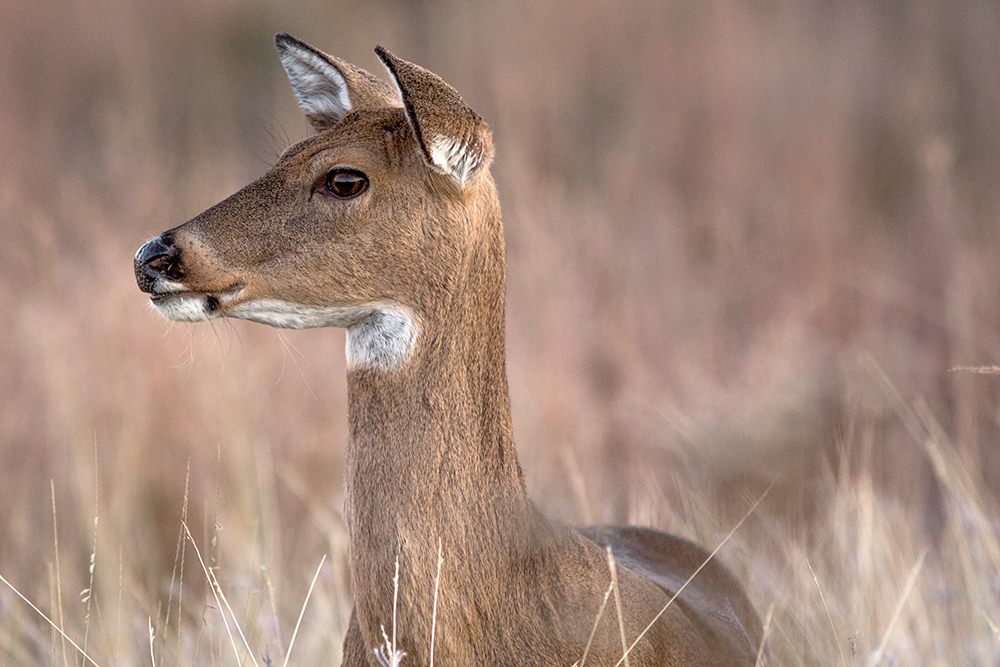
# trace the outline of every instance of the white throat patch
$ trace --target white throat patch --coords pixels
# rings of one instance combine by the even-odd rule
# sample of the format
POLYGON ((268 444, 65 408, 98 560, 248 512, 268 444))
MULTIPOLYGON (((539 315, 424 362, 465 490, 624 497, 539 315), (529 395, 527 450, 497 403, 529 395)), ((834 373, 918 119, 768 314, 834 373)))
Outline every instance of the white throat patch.
POLYGON ((418 332, 416 318, 407 310, 396 307, 378 307, 358 323, 347 329, 346 356, 348 369, 367 368, 390 370, 402 366, 412 355, 418 332))

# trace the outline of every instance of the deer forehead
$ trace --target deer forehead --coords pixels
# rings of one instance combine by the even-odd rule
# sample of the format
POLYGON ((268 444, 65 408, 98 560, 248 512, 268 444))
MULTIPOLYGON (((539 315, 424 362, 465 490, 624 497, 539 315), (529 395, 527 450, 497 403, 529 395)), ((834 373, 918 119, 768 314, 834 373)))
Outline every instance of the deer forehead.
POLYGON ((325 165, 342 164, 373 169, 396 167, 405 164, 419 165, 416 143, 403 111, 397 108, 352 111, 334 127, 292 145, 282 155, 275 168, 295 166, 321 168, 325 165))

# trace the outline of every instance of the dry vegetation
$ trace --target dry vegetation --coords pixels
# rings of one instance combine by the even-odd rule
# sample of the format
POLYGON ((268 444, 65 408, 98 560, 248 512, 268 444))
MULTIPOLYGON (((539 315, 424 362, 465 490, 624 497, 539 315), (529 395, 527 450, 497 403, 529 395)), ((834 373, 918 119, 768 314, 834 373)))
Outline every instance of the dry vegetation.
MULTIPOLYGON (((530 491, 546 512, 568 521, 642 521, 716 545, 771 481, 769 496, 719 554, 747 584, 767 626, 773 665, 994 665, 1000 660, 1000 547, 995 493, 1000 477, 1000 377, 971 368, 994 366, 1000 356, 1000 8, 985 0, 703 2, 466 2, 308 3, 82 0, 49 3, 18 1, 0 7, 0 494, 0 573, 101 664, 252 664, 243 647, 234 651, 193 545, 217 575, 258 664, 281 664, 313 574, 326 556, 289 664, 337 664, 350 594, 339 508, 346 427, 341 331, 283 333, 243 322, 172 328, 152 314, 134 284, 130 257, 143 240, 201 211, 263 171, 286 145, 307 133, 270 42, 274 32, 288 31, 381 75, 371 49, 379 42, 452 82, 494 128, 509 255, 509 359, 515 426, 530 491), (181 540, 184 519, 195 541, 181 540)), ((0 665, 81 664, 76 652, 7 586, 0 586, 0 665)))

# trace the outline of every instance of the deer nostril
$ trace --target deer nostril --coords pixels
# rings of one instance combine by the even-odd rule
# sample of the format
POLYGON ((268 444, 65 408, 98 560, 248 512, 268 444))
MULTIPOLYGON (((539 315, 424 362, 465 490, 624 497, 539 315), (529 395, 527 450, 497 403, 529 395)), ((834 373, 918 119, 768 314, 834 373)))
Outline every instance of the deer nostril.
POLYGON ((149 273, 159 273, 164 274, 168 278, 177 273, 176 257, 171 257, 171 253, 154 257, 145 263, 144 269, 149 273))
POLYGON ((169 234, 164 234, 151 240, 142 246, 136 254, 134 261, 134 269, 137 282, 141 290, 151 294, 155 281, 161 277, 170 280, 178 280, 183 277, 183 271, 181 267, 181 251, 173 243, 173 237, 169 234))

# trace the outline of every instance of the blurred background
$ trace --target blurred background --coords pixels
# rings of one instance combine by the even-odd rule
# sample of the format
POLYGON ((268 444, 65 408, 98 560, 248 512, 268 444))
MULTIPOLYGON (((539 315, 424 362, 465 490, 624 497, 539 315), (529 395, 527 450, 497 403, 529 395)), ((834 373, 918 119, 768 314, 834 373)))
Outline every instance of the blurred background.
MULTIPOLYGON (((283 332, 243 322, 172 326, 155 315, 135 285, 131 258, 143 241, 199 213, 264 172, 287 146, 309 134, 273 48, 273 34, 282 30, 383 77, 375 44, 441 74, 492 125, 508 251, 508 360, 517 442, 531 493, 545 513, 570 522, 641 521, 716 544, 772 482, 755 535, 792 535, 822 564, 831 494, 862 477, 876 509, 899 518, 908 531, 894 576, 901 581, 923 547, 932 560, 954 542, 948 484, 960 477, 994 533, 993 490, 1000 481, 998 376, 990 372, 1000 359, 1000 5, 985 0, 689 2, 683 0, 290 2, 218 0, 66 0, 54 3, 8 0, 0 12, 0 573, 71 627, 100 634, 106 663, 142 650, 148 617, 187 659, 202 649, 170 624, 203 613, 203 577, 190 559, 184 577, 193 608, 176 602, 181 518, 217 568, 246 578, 246 609, 270 609, 262 634, 286 637, 320 556, 327 552, 325 629, 309 636, 316 652, 337 651, 350 599, 340 512, 347 434, 342 330, 283 332), (948 479, 926 447, 928 437, 960 474, 948 479)), ((4 588, 0 604, 0 663, 52 661, 60 649, 47 628, 4 588)), ((748 538, 722 557, 739 569, 764 614, 786 558, 771 540, 748 538)), ((845 622, 829 645, 879 644, 879 626, 845 601, 845 622)), ((999 621, 983 597, 970 613, 999 621)), ((996 596, 994 577, 986 577, 984 596, 996 596)), ((986 665, 995 646, 975 647, 986 665)), ((899 589, 885 594, 891 611, 899 589)))

